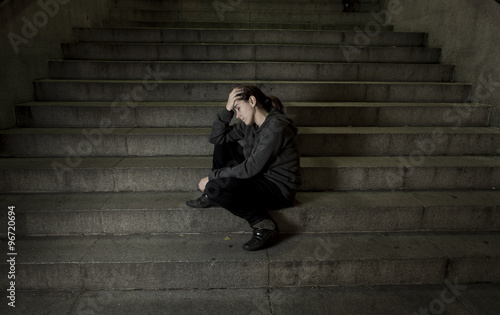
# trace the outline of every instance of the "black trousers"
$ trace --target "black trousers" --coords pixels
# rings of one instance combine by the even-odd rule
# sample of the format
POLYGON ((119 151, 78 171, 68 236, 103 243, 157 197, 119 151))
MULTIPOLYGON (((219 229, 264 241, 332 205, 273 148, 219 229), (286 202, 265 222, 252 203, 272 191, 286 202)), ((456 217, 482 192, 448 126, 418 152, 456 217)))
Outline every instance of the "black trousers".
MULTIPOLYGON (((267 179, 262 173, 249 179, 227 178, 223 178, 209 181, 205 188, 205 192, 212 201, 237 216, 244 219, 252 226, 265 219, 269 219, 273 220, 267 211, 279 209, 291 206, 292 202, 286 199, 282 194, 277 185, 267 179)), ((223 145, 215 145, 213 159, 213 169, 218 169, 239 164, 245 160, 241 146, 236 142, 223 145)))

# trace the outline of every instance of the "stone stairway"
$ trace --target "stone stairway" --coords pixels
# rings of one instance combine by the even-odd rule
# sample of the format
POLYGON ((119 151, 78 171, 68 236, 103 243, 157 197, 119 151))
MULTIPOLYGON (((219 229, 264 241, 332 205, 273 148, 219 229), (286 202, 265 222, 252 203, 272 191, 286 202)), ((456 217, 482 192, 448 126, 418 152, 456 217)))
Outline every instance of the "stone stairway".
MULTIPOLYGON (((392 32, 392 26, 378 23, 378 33, 359 45, 360 31, 374 24, 380 5, 375 1, 360 1, 357 13, 342 13, 338 2, 321 0, 221 1, 203 1, 117 0, 102 28, 74 28, 75 42, 62 44, 64 60, 49 60, 50 78, 34 81, 36 101, 17 105, 18 128, 0 131, 0 205, 16 207, 17 290, 20 307, 23 300, 44 305, 53 313, 89 314, 158 313, 268 314, 323 313, 335 310, 336 299, 347 301, 342 307, 344 314, 412 314, 439 297, 442 290, 461 302, 448 306, 448 312, 487 314, 491 303, 483 297, 498 297, 500 276, 500 192, 500 129, 488 126, 490 105, 468 103, 472 85, 453 81, 454 66, 440 64, 440 49, 426 47, 427 34, 392 32), (283 232, 270 249, 249 253, 240 247, 249 237, 247 225, 222 209, 190 209, 184 201, 198 196, 195 184, 210 171, 212 146, 208 142, 211 123, 233 87, 243 82, 259 85, 266 94, 278 95, 298 127, 304 183, 295 207, 272 212, 283 232), (323 296, 313 305, 297 296, 323 296), (459 293, 450 283, 468 288, 459 293), (199 308, 187 304, 191 299, 200 303, 199 308), (399 310, 390 296, 398 296, 399 310)), ((3 223, 1 247, 6 248, 7 223, 3 223)), ((0 262, 1 274, 7 274, 8 264, 0 262)), ((1 211, 1 222, 7 222, 7 211, 1 211)))

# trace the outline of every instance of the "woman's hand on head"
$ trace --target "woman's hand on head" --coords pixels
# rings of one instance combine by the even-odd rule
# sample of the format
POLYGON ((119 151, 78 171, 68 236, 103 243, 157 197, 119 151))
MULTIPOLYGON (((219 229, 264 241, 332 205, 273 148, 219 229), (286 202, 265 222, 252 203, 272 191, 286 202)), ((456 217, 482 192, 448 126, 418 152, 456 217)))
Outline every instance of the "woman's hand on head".
POLYGON ((233 110, 235 101, 239 99, 238 98, 237 95, 243 92, 245 90, 242 88, 236 87, 238 88, 234 88, 229 95, 227 105, 226 103, 226 107, 227 111, 231 111, 233 110))

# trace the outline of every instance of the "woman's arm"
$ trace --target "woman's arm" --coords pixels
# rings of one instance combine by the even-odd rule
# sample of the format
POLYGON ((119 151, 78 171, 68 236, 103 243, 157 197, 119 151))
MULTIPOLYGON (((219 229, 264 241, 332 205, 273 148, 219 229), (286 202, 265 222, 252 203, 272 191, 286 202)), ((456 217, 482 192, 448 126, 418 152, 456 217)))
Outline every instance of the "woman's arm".
POLYGON ((212 171, 209 176, 210 180, 218 178, 223 178, 232 177, 245 179, 246 178, 250 178, 264 171, 275 159, 281 152, 285 142, 286 137, 284 133, 288 132, 292 132, 288 127, 278 121, 274 121, 262 131, 259 144, 252 151, 250 156, 242 163, 233 167, 228 167, 212 171))
POLYGON ((213 122, 212 129, 209 139, 209 142, 213 144, 223 144, 229 142, 236 141, 240 140, 244 138, 244 123, 239 123, 231 126, 229 125, 234 115, 232 111, 230 112, 223 108, 218 114, 217 119, 213 122))
POLYGON ((242 92, 242 88, 234 88, 230 94, 225 109, 220 110, 217 117, 212 126, 212 130, 211 134, 209 138, 209 142, 213 144, 223 144, 227 142, 236 141, 240 140, 244 138, 244 124, 240 123, 232 126, 229 125, 234 115, 233 109, 234 107, 234 103, 237 99, 237 95, 242 92))

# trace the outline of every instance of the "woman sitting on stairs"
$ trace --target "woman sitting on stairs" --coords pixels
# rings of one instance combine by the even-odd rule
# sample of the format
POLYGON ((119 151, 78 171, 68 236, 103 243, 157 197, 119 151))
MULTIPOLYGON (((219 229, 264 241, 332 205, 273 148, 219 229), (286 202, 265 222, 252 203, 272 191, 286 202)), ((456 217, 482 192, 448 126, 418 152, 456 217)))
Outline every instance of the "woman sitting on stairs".
POLYGON ((271 237, 279 232, 277 224, 267 211, 292 206, 297 187, 300 183, 300 158, 295 139, 297 129, 292 122, 283 112, 283 105, 279 99, 272 96, 268 97, 256 86, 238 86, 230 94, 225 108, 218 112, 218 118, 214 121, 209 141, 214 144, 213 167, 209 176, 200 180, 198 188, 204 193, 199 199, 185 202, 191 207, 204 208, 217 205, 246 220, 253 229, 253 237, 243 245, 243 249, 251 251, 262 248, 271 237), (235 112, 240 121, 233 125, 229 125, 235 112))

